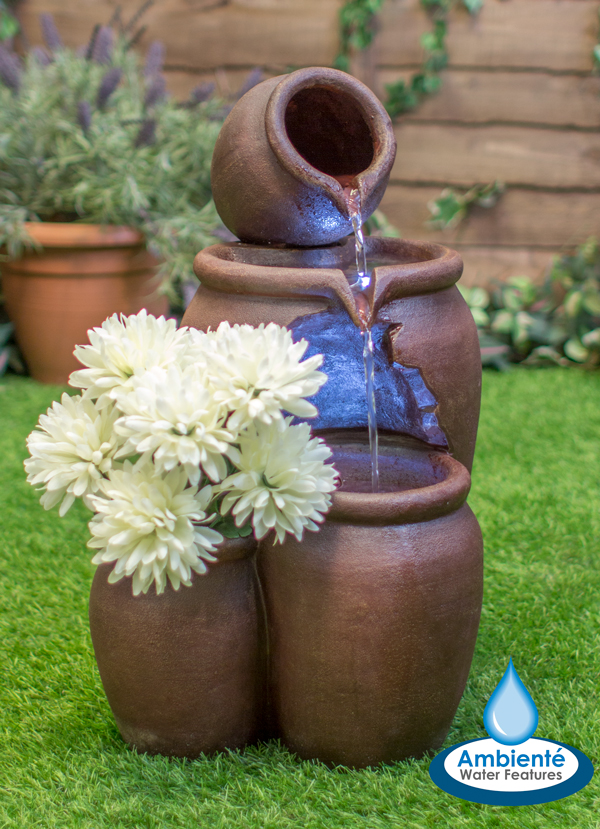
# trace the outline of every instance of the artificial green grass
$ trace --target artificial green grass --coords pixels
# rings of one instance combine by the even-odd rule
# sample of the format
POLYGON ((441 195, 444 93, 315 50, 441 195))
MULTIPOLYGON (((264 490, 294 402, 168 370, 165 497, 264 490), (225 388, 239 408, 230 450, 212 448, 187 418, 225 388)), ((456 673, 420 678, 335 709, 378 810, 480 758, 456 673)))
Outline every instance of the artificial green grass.
MULTIPOLYGON (((88 512, 75 506, 63 520, 41 508, 23 473, 24 441, 39 415, 63 389, 41 386, 30 380, 6 378, 0 386, 0 749, 0 827, 151 829, 211 827, 339 829, 405 827, 599 827, 600 787, 596 778, 581 792, 551 804, 517 807, 484 806, 459 800, 435 788, 428 775, 428 758, 365 771, 330 770, 318 763, 300 762, 276 743, 191 762, 136 755, 122 744, 103 692, 94 660, 87 622, 87 599, 93 571, 86 548, 88 512)), ((446 745, 485 736, 481 715, 511 656, 535 701, 540 715, 536 736, 554 739, 579 747, 597 764, 600 760, 599 684, 600 642, 600 376, 572 370, 516 370, 507 374, 485 373, 482 416, 470 503, 480 519, 486 546, 485 597, 479 637, 468 685, 446 745)))

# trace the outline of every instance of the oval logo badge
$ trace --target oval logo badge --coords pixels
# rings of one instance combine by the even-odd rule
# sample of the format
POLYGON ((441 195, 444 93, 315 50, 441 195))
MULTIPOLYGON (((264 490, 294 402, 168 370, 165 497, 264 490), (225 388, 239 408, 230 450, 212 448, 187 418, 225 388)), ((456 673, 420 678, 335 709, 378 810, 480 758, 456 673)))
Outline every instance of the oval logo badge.
POLYGON ((491 696, 484 713, 484 725, 490 737, 466 742, 451 747, 438 754, 430 764, 429 772, 433 782, 444 791, 463 800, 492 805, 534 805, 561 799, 577 792, 588 784, 594 773, 593 764, 583 752, 565 744, 532 736, 538 725, 538 712, 531 696, 515 670, 511 659, 503 677, 491 696))

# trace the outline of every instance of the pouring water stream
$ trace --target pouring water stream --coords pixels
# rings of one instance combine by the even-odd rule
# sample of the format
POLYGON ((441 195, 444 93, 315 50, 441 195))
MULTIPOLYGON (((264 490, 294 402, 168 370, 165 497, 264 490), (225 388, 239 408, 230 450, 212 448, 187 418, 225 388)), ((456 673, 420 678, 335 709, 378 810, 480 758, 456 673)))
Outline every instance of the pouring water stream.
MULTIPOLYGON (((365 376, 369 439, 371 457, 372 489, 374 493, 379 491, 378 446, 378 438, 376 414, 374 374, 374 358, 372 332, 370 326, 365 323, 361 333, 364 339, 363 352, 363 357, 365 376)), ((366 250, 362 228, 360 193, 358 189, 352 189, 348 199, 349 211, 355 238, 355 251, 357 274, 356 289, 363 292, 370 284, 370 275, 367 269, 366 250)))

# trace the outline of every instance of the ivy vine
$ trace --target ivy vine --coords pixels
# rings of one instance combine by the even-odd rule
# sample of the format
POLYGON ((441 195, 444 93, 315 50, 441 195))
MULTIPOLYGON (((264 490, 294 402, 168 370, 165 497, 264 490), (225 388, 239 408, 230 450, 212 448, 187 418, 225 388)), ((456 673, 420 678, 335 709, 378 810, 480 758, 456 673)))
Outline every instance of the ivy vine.
POLYGON ((452 188, 445 188, 439 196, 427 205, 431 214, 429 224, 440 229, 447 229, 455 227, 465 219, 474 205, 486 208, 494 207, 498 200, 506 190, 505 185, 497 180, 489 184, 476 184, 464 193, 458 192, 452 188))
POLYGON ((353 51, 361 51, 366 49, 372 42, 376 31, 375 27, 376 17, 382 7, 384 0, 347 0, 340 9, 339 14, 340 40, 340 51, 334 61, 334 67, 346 72, 350 71, 350 57, 353 51))
MULTIPOLYGON (((427 12, 432 22, 432 29, 421 37, 421 44, 425 51, 425 57, 421 67, 408 81, 401 80, 386 85, 386 98, 384 103, 388 112, 393 119, 406 112, 416 109, 424 98, 438 91, 441 86, 440 72, 447 66, 448 56, 446 47, 447 17, 449 12, 458 1, 472 14, 478 13, 483 4, 483 0, 420 0, 420 4, 427 12)), ((342 6, 339 13, 340 39, 340 50, 334 62, 335 67, 344 71, 349 71, 351 54, 355 51, 361 51, 369 47, 376 33, 376 17, 383 5, 384 0, 348 0, 342 6)))

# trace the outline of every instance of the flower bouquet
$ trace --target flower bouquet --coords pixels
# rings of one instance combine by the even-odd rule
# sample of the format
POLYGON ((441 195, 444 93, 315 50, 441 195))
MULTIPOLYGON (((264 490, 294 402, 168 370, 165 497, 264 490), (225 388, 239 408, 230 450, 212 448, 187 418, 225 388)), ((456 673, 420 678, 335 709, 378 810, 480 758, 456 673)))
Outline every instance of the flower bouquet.
POLYGON ((280 542, 289 531, 300 540, 305 529, 316 530, 330 504, 337 474, 325 461, 332 454, 321 439, 312 437, 308 423, 293 424, 284 412, 304 418, 316 415, 317 409, 304 398, 314 395, 325 381, 321 354, 300 362, 308 344, 303 340, 294 344, 289 331, 274 324, 255 328, 222 323, 216 331, 206 333, 193 329, 177 329, 174 320, 157 319, 143 311, 134 317, 112 317, 90 333, 90 345, 77 346, 75 354, 85 368, 72 373, 69 383, 84 392, 74 397, 66 394, 48 410, 26 442, 31 456, 24 462, 29 482, 44 489, 41 501, 46 510, 58 505, 62 517, 78 497, 95 513, 89 525, 95 564, 116 562, 108 581, 113 583, 126 576, 133 577, 133 594, 146 593, 154 581, 158 595, 164 591, 168 579, 174 589, 190 584, 191 572, 204 573, 222 537, 253 535, 260 540, 271 530, 280 542))
POLYGON ((141 312, 135 316, 110 318, 89 333, 90 345, 77 346, 75 354, 84 367, 71 375, 69 383, 83 391, 76 397, 65 393, 40 419, 27 441, 30 457, 24 462, 29 482, 42 489, 41 504, 47 509, 57 506, 63 516, 78 497, 94 514, 89 524, 96 571, 90 601, 90 629, 103 686, 124 740, 140 751, 190 757, 222 749, 240 747, 260 734, 265 718, 266 656, 264 612, 253 557, 258 541, 271 534, 276 544, 290 532, 300 541, 305 530, 316 531, 330 505, 338 474, 327 460, 332 453, 321 439, 313 437, 308 423, 293 423, 293 416, 309 418, 318 412, 308 400, 325 383, 320 354, 302 361, 307 342, 293 343, 290 332, 274 324, 257 327, 221 324, 215 332, 175 327, 175 322, 141 312))

